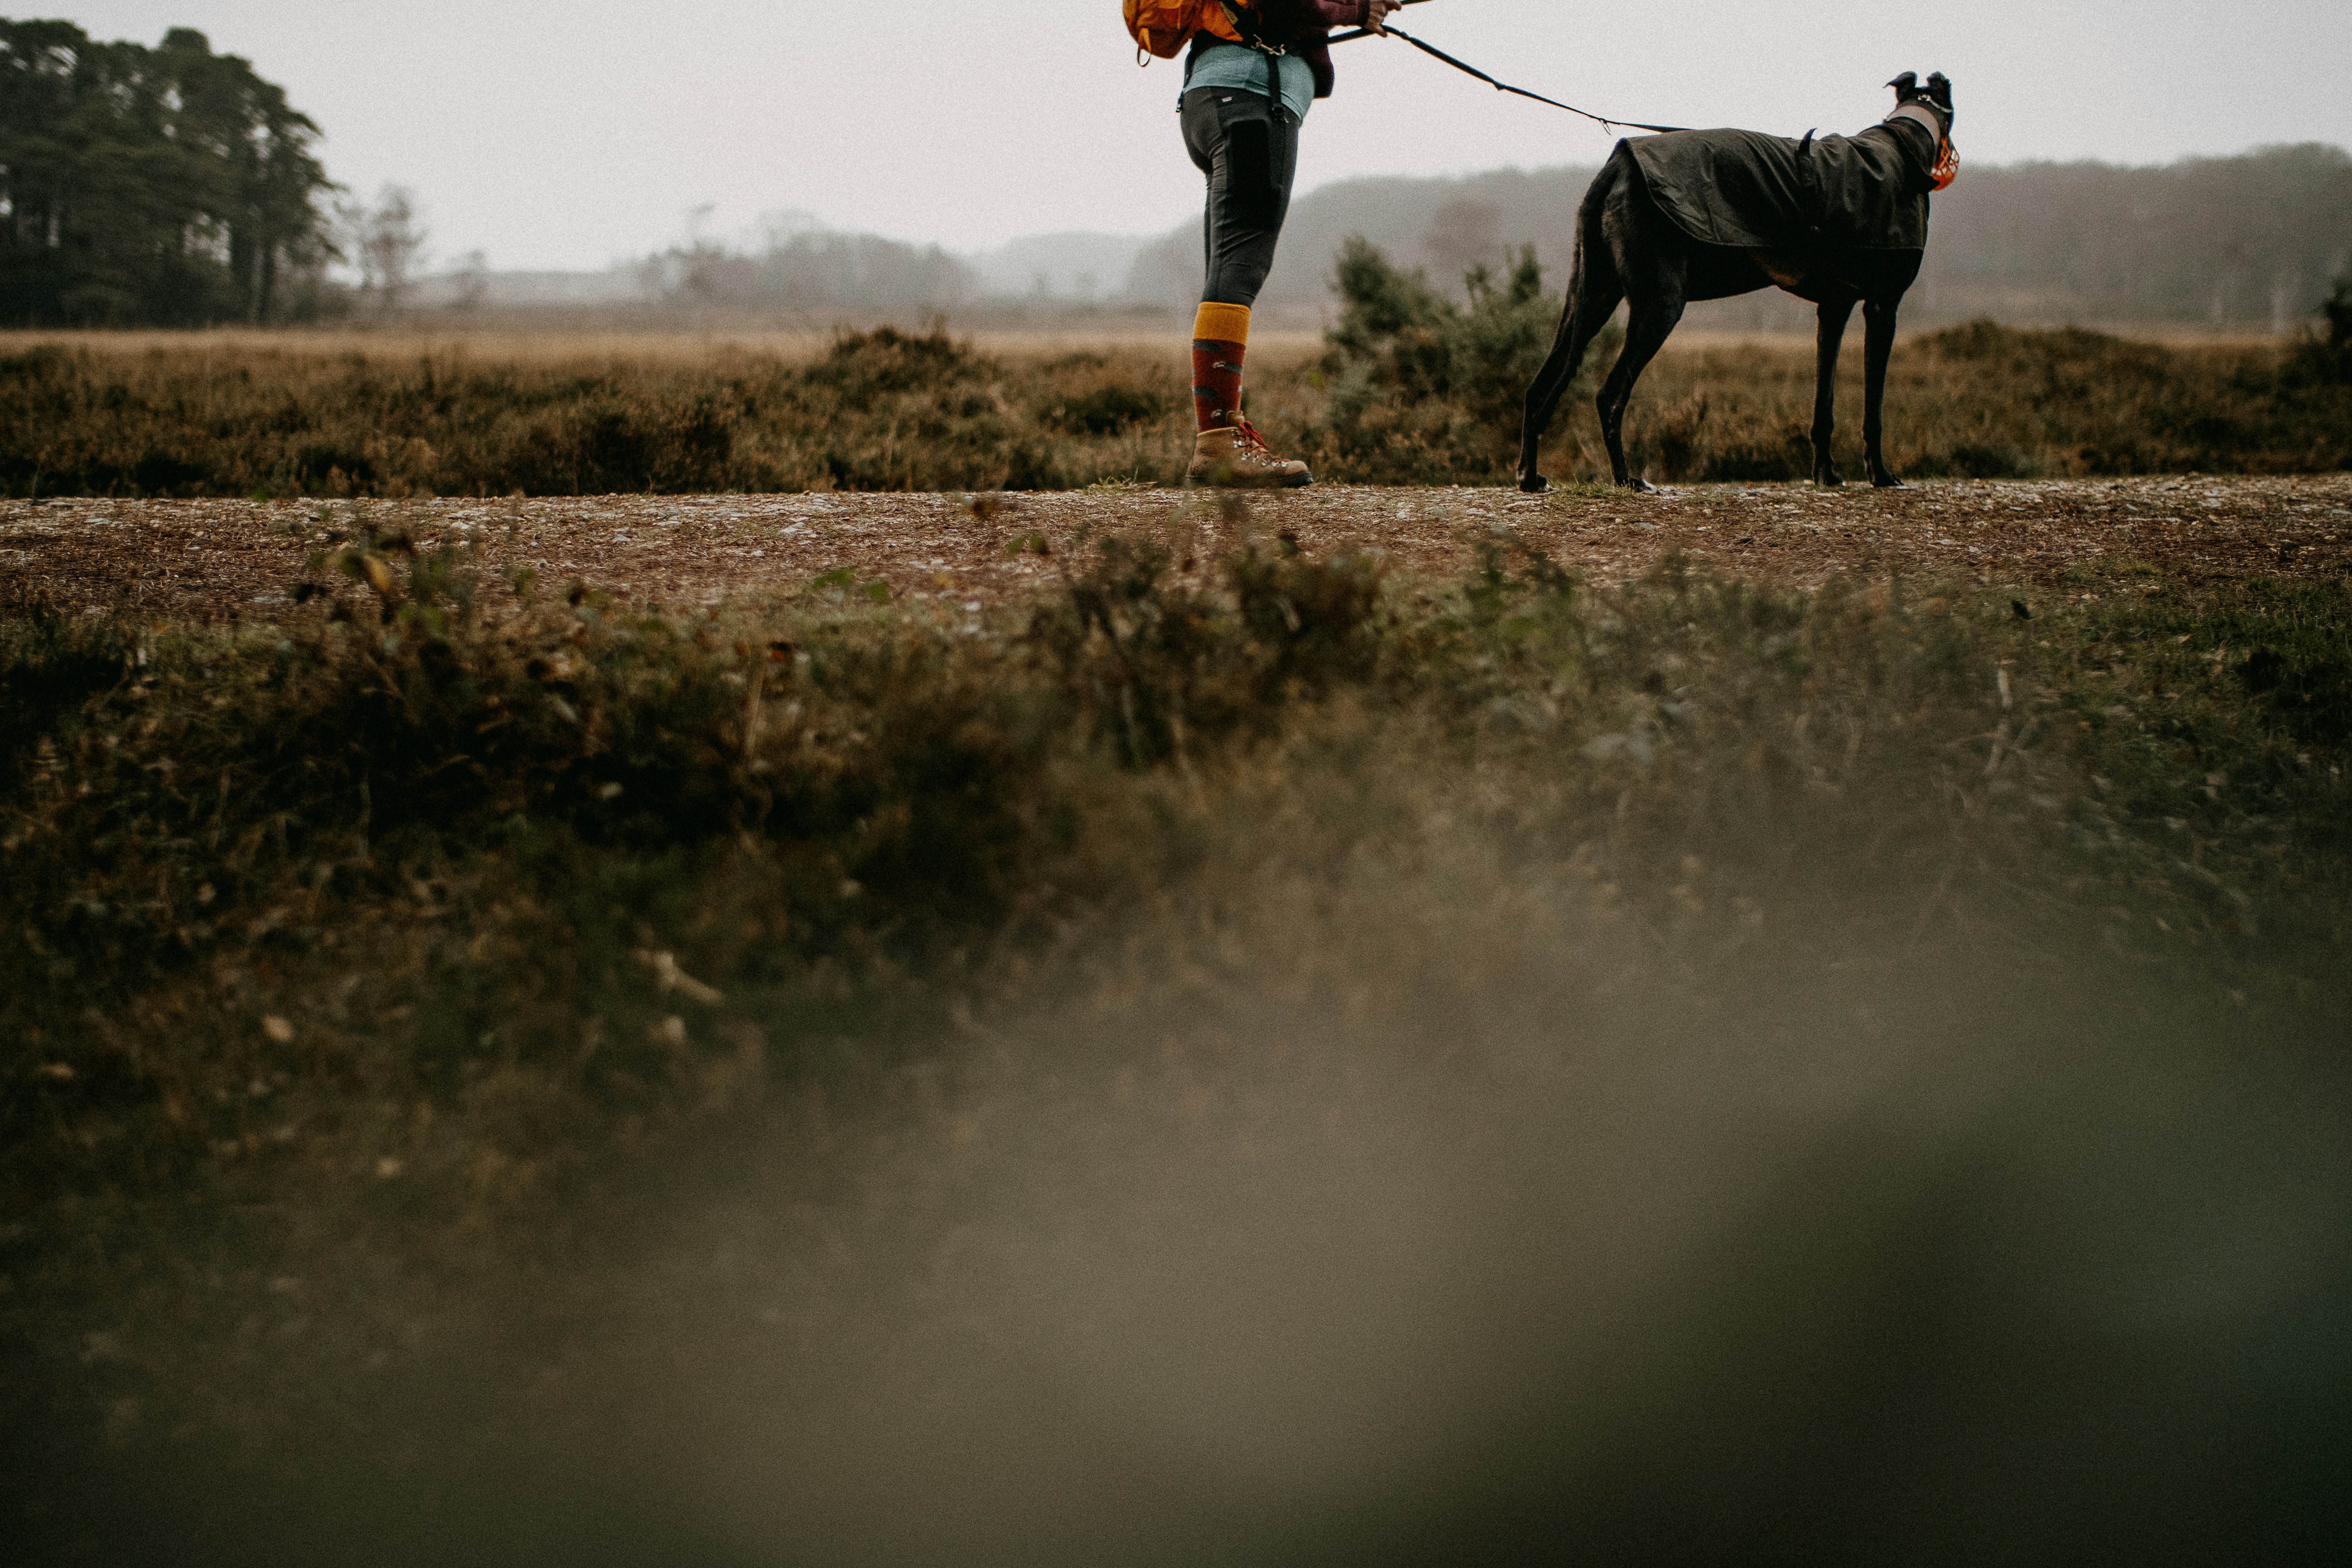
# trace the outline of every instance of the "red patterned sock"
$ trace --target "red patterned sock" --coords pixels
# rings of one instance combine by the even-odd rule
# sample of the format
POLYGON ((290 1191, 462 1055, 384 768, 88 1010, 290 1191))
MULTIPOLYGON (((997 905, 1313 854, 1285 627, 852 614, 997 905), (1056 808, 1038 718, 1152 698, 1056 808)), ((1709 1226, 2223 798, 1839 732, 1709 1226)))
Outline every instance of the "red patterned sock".
POLYGON ((1193 395, 1198 429, 1203 432, 1235 426, 1242 418, 1242 382, 1250 313, 1246 307, 1205 302, 1198 309, 1192 349, 1193 395))

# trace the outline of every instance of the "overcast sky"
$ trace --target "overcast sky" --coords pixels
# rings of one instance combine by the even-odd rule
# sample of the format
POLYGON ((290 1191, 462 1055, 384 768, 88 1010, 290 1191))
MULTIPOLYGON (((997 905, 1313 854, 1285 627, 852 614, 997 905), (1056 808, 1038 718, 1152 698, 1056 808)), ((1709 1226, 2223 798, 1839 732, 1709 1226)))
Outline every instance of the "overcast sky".
MULTIPOLYGON (((205 31, 216 50, 246 56, 322 126, 330 174, 362 194, 396 180, 418 192, 440 259, 479 247, 497 268, 595 268, 683 237, 698 205, 713 205, 702 231, 720 239, 749 233, 761 212, 802 208, 827 225, 977 250, 1021 235, 1075 229, 1156 233, 1198 209, 1199 185, 1176 133, 1177 65, 1139 69, 1110 0, 118 0, 60 8, 93 36, 155 43, 171 25, 205 31)), ((1704 0, 1632 6, 1541 0, 1430 0, 1401 19, 1423 37, 1514 82, 1614 116, 1781 132, 1861 129, 1892 104, 1880 84, 1904 68, 1954 78, 1963 163, 2077 157, 2146 163, 2294 140, 2352 144, 2352 4, 2345 0, 2142 0, 2142 4, 1977 0, 1935 5, 1820 0, 1803 8, 1704 0)), ((1489 89, 1391 40, 1339 49, 1339 90, 1309 117, 1300 189, 1355 174, 1450 173, 1600 161, 1611 140, 1598 126, 1489 89)))

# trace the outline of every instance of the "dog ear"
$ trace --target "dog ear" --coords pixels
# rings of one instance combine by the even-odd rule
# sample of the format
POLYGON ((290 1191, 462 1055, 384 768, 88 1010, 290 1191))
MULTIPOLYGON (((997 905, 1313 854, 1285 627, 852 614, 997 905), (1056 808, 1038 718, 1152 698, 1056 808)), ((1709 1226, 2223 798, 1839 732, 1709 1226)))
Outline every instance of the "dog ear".
POLYGON ((1931 73, 1927 80, 1927 96, 1940 106, 1948 110, 1952 107, 1951 85, 1949 80, 1941 71, 1931 73))
POLYGON ((1916 90, 1918 80, 1916 73, 1913 71, 1906 71, 1885 85, 1895 89, 1900 99, 1916 90))

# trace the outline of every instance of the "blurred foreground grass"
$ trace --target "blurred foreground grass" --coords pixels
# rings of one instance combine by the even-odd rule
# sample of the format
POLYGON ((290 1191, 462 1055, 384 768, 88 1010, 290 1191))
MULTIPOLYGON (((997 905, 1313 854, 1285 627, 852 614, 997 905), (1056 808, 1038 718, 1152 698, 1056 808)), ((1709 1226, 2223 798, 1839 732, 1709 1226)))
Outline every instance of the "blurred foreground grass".
MULTIPOLYGON (((1594 593, 1501 534, 1464 583, 1385 582, 1373 563, 1245 540, 1213 563, 1180 563, 1152 540, 1106 540, 1023 620, 986 628, 811 595, 798 609, 682 614, 575 594, 519 605, 455 553, 420 561, 367 539, 335 620, 203 631, 11 608, 0 625, 0 893, 16 982, 0 994, 0 1346, 8 1374, 14 1475, 70 1514, 68 1473, 120 1478, 137 1455, 240 1454, 299 1491, 286 1442, 361 1442, 404 1406, 367 1370, 425 1356, 398 1310, 412 1274, 524 1289, 557 1341, 583 1310, 562 1279, 633 1225, 631 1204, 746 1125, 783 1128, 791 1159, 830 1171, 850 1147, 989 1148, 987 1107, 950 1087, 979 1072, 1031 1098, 1099 1073, 1105 1099, 1269 1131, 1225 1079, 1295 1073, 1315 1038, 1339 1089, 1386 1059, 1444 1084, 1501 1083, 1493 1041, 1721 1036, 1727 1082, 1760 1068, 1769 1102, 1809 1080, 1816 1036, 1935 1034, 1941 1073, 2011 1050, 2021 1016, 2071 1028, 2202 1032, 2289 1070, 2340 1071, 2352 947, 2352 590, 2254 582, 2046 607, 1917 584, 1786 593, 1684 574, 1594 593), (1050 1061, 1018 1042, 1039 1016, 1091 1021, 1121 1044, 1050 1061), (264 1343, 250 1300, 310 1338, 264 1343)), ((1543 1092, 1589 1096, 1611 1069, 1569 1056, 1543 1092)), ((1072 1125, 1039 1158, 1050 1171, 1093 1145, 1072 1125)), ((819 1226, 793 1268, 856 1245, 819 1226)), ((961 1177, 919 1202, 952 1217, 961 1177)), ((833 1204, 838 1169, 796 1201, 833 1204)))

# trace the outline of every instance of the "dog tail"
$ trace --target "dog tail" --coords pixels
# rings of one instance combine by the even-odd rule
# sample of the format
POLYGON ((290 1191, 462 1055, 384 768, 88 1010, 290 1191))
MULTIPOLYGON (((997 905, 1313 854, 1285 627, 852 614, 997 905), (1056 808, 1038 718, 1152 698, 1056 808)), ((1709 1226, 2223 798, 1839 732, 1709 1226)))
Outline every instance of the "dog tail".
POLYGON ((1625 140, 1621 138, 1599 174, 1588 187, 1579 208, 1571 282, 1571 290, 1583 279, 1588 266, 1613 269, 1614 264, 1606 235, 1604 215, 1610 197, 1622 184, 1639 193, 1646 190, 1639 164, 1625 140))

